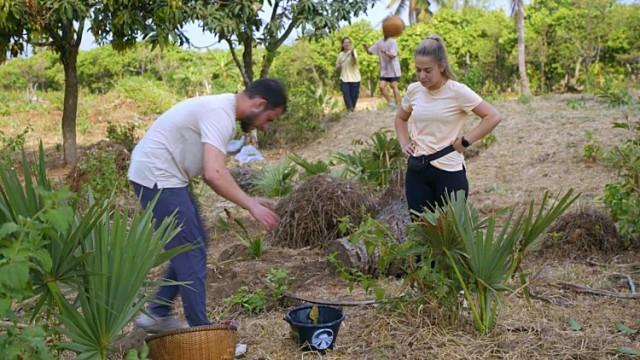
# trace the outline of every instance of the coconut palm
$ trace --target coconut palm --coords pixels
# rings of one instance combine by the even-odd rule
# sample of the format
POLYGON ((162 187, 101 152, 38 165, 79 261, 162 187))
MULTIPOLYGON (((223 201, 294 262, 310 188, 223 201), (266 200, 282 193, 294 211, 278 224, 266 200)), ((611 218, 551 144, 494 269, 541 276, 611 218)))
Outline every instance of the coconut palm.
MULTIPOLYGON (((390 0, 387 6, 389 8, 396 6, 394 13, 394 15, 400 15, 408 6, 409 12, 409 23, 412 25, 420 21, 421 16, 424 15, 430 16, 433 14, 431 10, 432 1, 426 0, 390 0)), ((435 4, 441 6, 444 4, 444 0, 435 0, 435 4)))

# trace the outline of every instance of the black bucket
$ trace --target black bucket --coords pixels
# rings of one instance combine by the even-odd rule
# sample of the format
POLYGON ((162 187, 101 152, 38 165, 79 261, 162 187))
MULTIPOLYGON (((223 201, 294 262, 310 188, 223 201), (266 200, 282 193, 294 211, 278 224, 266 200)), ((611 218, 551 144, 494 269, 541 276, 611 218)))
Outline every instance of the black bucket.
POLYGON ((295 308, 287 313, 284 319, 290 324, 293 333, 297 338, 297 343, 304 346, 304 348, 323 352, 328 349, 332 349, 335 343, 341 323, 344 319, 343 310, 325 305, 317 305, 319 317, 316 325, 312 321, 309 317, 310 312, 313 305, 307 304, 295 308))

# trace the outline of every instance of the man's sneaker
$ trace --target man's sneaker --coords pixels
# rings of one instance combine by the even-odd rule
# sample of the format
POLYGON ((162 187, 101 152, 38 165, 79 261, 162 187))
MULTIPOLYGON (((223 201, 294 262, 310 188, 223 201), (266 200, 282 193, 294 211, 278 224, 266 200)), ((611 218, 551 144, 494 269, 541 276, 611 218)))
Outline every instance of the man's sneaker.
POLYGON ((244 356, 246 354, 247 350, 247 345, 243 343, 237 343, 235 349, 235 358, 240 358, 244 356))
POLYGON ((179 320, 171 316, 160 318, 153 318, 145 314, 141 314, 135 319, 135 323, 136 327, 142 329, 148 333, 157 333, 190 327, 186 321, 179 320))

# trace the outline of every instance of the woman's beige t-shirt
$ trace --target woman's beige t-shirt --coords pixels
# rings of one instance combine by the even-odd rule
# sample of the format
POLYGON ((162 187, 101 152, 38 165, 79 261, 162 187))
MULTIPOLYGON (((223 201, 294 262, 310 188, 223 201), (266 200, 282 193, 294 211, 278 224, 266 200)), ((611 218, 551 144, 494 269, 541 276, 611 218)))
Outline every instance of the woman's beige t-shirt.
POLYGON ((340 67, 340 80, 344 82, 361 82, 361 76, 357 62, 357 54, 355 50, 353 50, 354 57, 351 56, 351 52, 346 53, 344 52, 340 52, 337 58, 336 65, 340 67))
MULTIPOLYGON (((451 144, 460 134, 472 110, 482 102, 482 98, 467 86, 454 80, 447 80, 442 87, 434 91, 430 91, 418 82, 410 84, 401 104, 403 110, 411 114, 408 125, 410 138, 416 143, 416 156, 427 155, 435 152, 451 144)), ((458 171, 463 169, 464 161, 463 155, 455 151, 430 163, 434 166, 445 171, 458 171)))

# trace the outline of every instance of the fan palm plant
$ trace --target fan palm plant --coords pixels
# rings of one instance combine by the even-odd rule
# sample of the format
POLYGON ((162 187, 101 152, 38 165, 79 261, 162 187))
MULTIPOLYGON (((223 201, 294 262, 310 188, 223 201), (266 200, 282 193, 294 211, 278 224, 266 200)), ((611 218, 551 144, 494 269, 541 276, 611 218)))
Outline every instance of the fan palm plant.
MULTIPOLYGON (((455 280, 464 293, 465 298, 469 306, 476 330, 481 333, 487 333, 494 327, 499 301, 499 293, 508 290, 507 282, 519 268, 520 262, 526 251, 536 246, 540 237, 548 227, 569 208, 579 195, 573 195, 573 190, 569 190, 562 196, 557 196, 552 204, 549 204, 550 195, 546 191, 538 208, 534 211, 534 202, 530 203, 528 209, 515 216, 513 210, 502 210, 481 221, 474 207, 466 201, 464 191, 445 196, 445 205, 432 211, 427 209, 423 214, 417 214, 419 220, 410 226, 410 241, 404 254, 430 254, 436 262, 437 268, 444 276, 455 280), (496 218, 506 211, 506 219, 500 226, 496 226, 496 218)), ((424 264, 420 266, 429 266, 432 264, 424 264)))
POLYGON ((293 180, 296 174, 296 168, 286 157, 274 165, 265 167, 260 174, 255 186, 255 190, 262 196, 273 197, 285 196, 293 190, 293 180))
POLYGON ((178 247, 163 252, 164 247, 179 230, 173 217, 166 219, 155 228, 152 209, 155 202, 144 210, 134 212, 131 216, 125 211, 115 211, 113 215, 105 213, 81 244, 85 255, 82 262, 83 268, 82 285, 77 290, 77 295, 64 297, 60 292, 53 291, 56 302, 60 309, 59 317, 63 325, 62 332, 72 340, 62 346, 79 354, 78 359, 106 359, 112 345, 117 340, 126 324, 140 311, 144 304, 152 295, 148 290, 151 286, 166 285, 167 281, 145 281, 151 269, 163 263, 180 252, 188 250, 187 246, 178 247))

